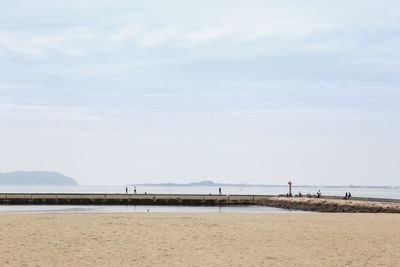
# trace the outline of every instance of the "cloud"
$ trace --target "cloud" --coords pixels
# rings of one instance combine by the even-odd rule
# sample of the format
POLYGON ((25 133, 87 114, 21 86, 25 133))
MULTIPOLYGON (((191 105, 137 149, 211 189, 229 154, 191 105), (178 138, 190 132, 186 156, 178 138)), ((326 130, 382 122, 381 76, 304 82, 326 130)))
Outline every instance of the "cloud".
MULTIPOLYGON (((146 18, 137 13, 130 19, 126 19, 126 12, 122 15, 125 19, 118 19, 105 13, 102 21, 86 20, 84 16, 78 12, 77 21, 57 23, 52 27, 43 23, 36 25, 23 20, 25 25, 24 29, 6 31, 0 29, 0 43, 2 47, 14 52, 34 56, 43 56, 54 50, 61 52, 66 51, 66 56, 75 56, 80 54, 101 53, 108 53, 110 46, 117 45, 121 53, 129 53, 132 45, 137 49, 157 49, 167 46, 172 48, 188 50, 189 54, 191 48, 205 47, 206 51, 208 46, 227 47, 240 47, 248 44, 251 49, 251 43, 264 42, 266 51, 271 43, 301 39, 327 29, 326 23, 318 17, 308 16, 307 12, 301 13, 291 10, 285 10, 281 7, 270 10, 268 5, 259 7, 251 6, 242 9, 235 5, 225 5, 220 4, 215 7, 218 11, 226 8, 223 21, 219 12, 209 12, 207 5, 201 5, 198 10, 182 5, 181 13, 172 19, 166 14, 160 14, 155 24, 152 17, 146 18), (209 15, 199 20, 199 15, 209 15), (189 17, 192 12, 193 18, 189 17)), ((44 17, 44 23, 48 19, 50 24, 55 17, 44 17)), ((67 7, 63 15, 69 15, 72 10, 67 7)), ((45 10, 55 8, 51 3, 45 10)), ((57 8, 56 13, 63 12, 57 8)), ((216 52, 209 56, 217 56, 216 52)), ((97 12, 107 12, 101 9, 97 12)), ((38 10, 39 15, 44 11, 38 10)), ((121 4, 126 5, 126 1, 121 4)))
MULTIPOLYGON (((83 3, 71 1, 63 10, 47 1, 42 1, 38 6, 30 6, 33 10, 28 14, 28 7, 18 10, 28 19, 21 19, 18 27, 0 27, 0 55, 11 57, 6 51, 25 57, 37 59, 72 61, 77 60, 80 65, 84 59, 94 69, 100 60, 108 64, 119 63, 146 66, 156 62, 165 64, 212 59, 225 59, 238 60, 282 56, 308 56, 314 58, 322 56, 321 60, 332 60, 326 57, 332 56, 337 61, 348 62, 340 57, 356 61, 365 58, 381 58, 383 51, 391 50, 391 55, 397 51, 399 40, 394 40, 391 34, 385 34, 386 29, 396 30, 396 21, 391 25, 378 20, 380 14, 387 13, 386 21, 396 17, 396 12, 385 11, 384 7, 368 5, 360 7, 354 4, 343 10, 340 5, 311 3, 306 5, 295 2, 285 4, 257 2, 244 5, 236 1, 230 2, 213 3, 214 8, 210 10, 208 2, 188 5, 181 1, 172 1, 168 6, 159 1, 153 1, 153 5, 136 4, 125 1, 119 1, 111 6, 106 2, 96 3, 89 1, 83 3), (34 20, 41 16, 40 21, 34 20)), ((16 7, 10 3, 3 11, 6 21, 15 19, 10 14, 16 7)), ((382 61, 391 60, 385 57, 382 61)))
MULTIPOLYGON (((270 177, 283 177, 291 172, 287 166, 296 166, 300 176, 308 178, 310 168, 322 162, 321 172, 336 175, 335 157, 346 171, 352 159, 377 152, 364 163, 352 169, 354 174, 360 174, 359 167, 377 165, 376 169, 399 174, 393 159, 398 158, 399 108, 400 4, 396 1, 359 0, 351 1, 270 1, 254 0, 245 2, 237 0, 206 1, 160 0, 138 1, 72 0, 62 4, 48 0, 30 1, 4 1, 0 13, 0 134, 9 147, 1 151, 2 166, 35 166, 50 162, 56 167, 62 167, 84 175, 94 175, 86 167, 92 165, 96 177, 107 183, 106 165, 110 173, 119 168, 125 169, 118 177, 137 172, 132 162, 145 167, 138 175, 159 177, 205 173, 218 173, 229 183, 232 177, 254 175, 254 181, 270 177), (190 166, 185 173, 180 172, 182 165, 190 166), (39 150, 48 151, 35 160, 39 150), (154 167, 155 156, 160 169, 154 167), (27 150, 32 151, 22 160, 27 150), (82 154, 87 156, 82 165, 82 154), (277 168, 264 163, 272 162, 277 168), (15 150, 13 159, 9 154, 15 150)), ((366 173, 365 178, 371 183, 375 178, 366 173)), ((315 175, 309 181, 318 180, 315 175)))

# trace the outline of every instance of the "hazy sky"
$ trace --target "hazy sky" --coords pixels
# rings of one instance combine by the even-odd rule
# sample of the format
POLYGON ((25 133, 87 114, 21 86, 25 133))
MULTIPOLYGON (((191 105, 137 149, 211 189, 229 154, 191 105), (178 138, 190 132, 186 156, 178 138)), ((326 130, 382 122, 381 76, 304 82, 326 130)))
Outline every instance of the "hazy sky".
POLYGON ((349 1, 333 0, 237 1, 231 0, 207 1, 158 1, 102 0, 36 1, 0 0, 0 172, 19 170, 40 170, 59 171, 74 178, 81 184, 118 184, 152 182, 189 182, 210 179, 217 182, 271 184, 286 184, 289 179, 298 184, 343 184, 400 185, 400 3, 396 0, 357 0, 349 1))

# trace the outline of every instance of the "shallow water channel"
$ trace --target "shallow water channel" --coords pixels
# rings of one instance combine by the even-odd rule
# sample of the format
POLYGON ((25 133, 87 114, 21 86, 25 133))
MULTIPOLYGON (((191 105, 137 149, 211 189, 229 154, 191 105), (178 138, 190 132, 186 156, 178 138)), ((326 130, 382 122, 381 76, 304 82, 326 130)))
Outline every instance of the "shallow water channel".
POLYGON ((216 206, 130 206, 114 206, 106 205, 108 206, 82 205, 0 205, 0 213, 4 214, 7 213, 124 213, 147 212, 169 212, 171 213, 176 212, 180 213, 181 212, 231 212, 254 213, 302 213, 305 211, 283 209, 279 208, 260 206, 224 206, 220 207, 216 206))

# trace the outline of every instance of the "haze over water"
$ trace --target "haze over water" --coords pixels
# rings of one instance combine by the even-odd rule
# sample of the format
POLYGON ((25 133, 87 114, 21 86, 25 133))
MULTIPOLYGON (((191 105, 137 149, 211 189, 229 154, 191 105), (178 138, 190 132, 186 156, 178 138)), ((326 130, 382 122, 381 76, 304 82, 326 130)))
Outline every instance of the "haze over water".
MULTIPOLYGON (((295 195, 300 191, 304 194, 315 194, 320 189, 323 195, 338 196, 344 196, 345 192, 351 192, 353 197, 364 197, 389 198, 400 199, 400 187, 387 188, 379 187, 375 188, 345 187, 335 187, 313 186, 302 187, 293 185, 292 190, 295 195)), ((105 193, 118 193, 125 194, 126 185, 104 186, 85 186, 0 186, 0 192, 5 193, 105 193)), ((218 194, 218 190, 219 186, 214 187, 210 186, 136 186, 138 194, 167 194, 218 194)), ((287 186, 246 186, 242 187, 236 186, 222 186, 222 194, 235 195, 272 195, 285 194, 289 191, 287 186)), ((134 186, 128 186, 128 193, 133 194, 134 186)))

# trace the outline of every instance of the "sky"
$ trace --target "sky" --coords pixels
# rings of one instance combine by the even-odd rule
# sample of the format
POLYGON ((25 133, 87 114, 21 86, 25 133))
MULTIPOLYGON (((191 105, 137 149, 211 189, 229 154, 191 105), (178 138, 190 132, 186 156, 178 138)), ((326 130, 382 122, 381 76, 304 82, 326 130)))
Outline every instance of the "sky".
POLYGON ((57 171, 74 178, 81 185, 108 185, 168 182, 186 183, 207 180, 223 183, 285 184, 290 180, 299 185, 400 185, 400 2, 393 0, 329 0, 241 1, 231 0, 209 1, 158 0, 138 1, 123 0, 15 1, 0 0, 0 172, 23 170, 57 171))

